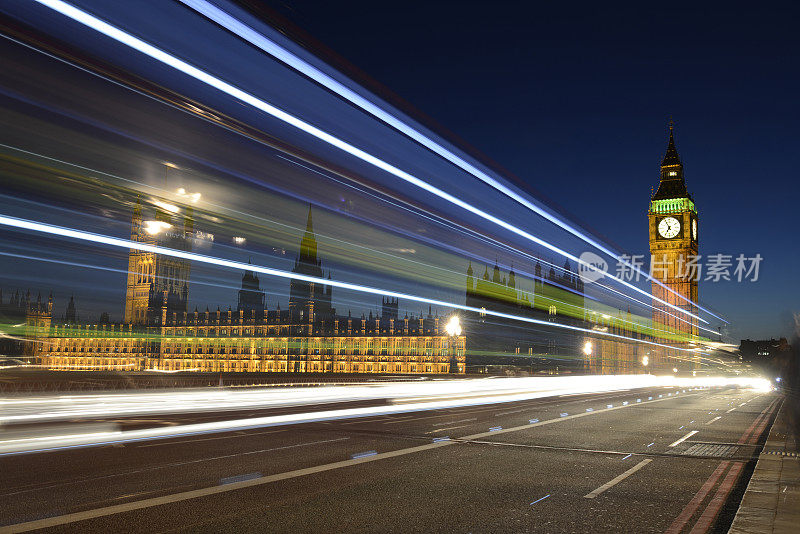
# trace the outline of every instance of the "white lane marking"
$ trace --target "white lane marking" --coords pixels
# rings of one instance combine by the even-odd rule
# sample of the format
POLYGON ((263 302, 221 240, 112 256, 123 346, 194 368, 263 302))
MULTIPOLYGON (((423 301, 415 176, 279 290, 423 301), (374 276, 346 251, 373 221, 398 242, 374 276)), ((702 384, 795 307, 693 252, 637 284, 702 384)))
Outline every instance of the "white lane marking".
POLYGON ((691 431, 681 438, 667 446, 670 447, 674 447, 681 443, 690 437, 698 433, 700 431, 694 430, 692 431, 691 431))
POLYGON ((529 408, 525 408, 517 410, 504 412, 493 414, 496 416, 500 416, 512 414, 519 413, 528 409, 529 408))
POLYGON ((704 424, 709 425, 722 418, 720 417, 722 416, 717 416, 706 423, 704 424))
POLYGON ((285 429, 280 430, 274 430, 263 432, 256 432, 215 437, 203 438, 192 440, 171 441, 140 445, 137 445, 136 448, 143 448, 163 446, 167 446, 176 444, 191 443, 216 440, 240 438, 266 434, 278 433, 288 431, 285 429))
POLYGON ((735 407, 732 408, 726 411, 726 413, 729 413, 735 410, 737 408, 735 407))
POLYGON ((468 418, 470 419, 465 419, 453 421, 444 422, 440 423, 435 423, 431 426, 441 426, 451 424, 455 424, 465 422, 475 421, 478 419, 476 418, 468 418))
POLYGON ((615 478, 584 496, 586 498, 592 499, 596 497, 607 490, 633 474, 645 466, 653 460, 651 459, 645 459, 615 478))
MULTIPOLYGON (((108 516, 120 513, 189 500, 308 475, 414 453, 452 445, 459 442, 451 441, 440 441, 424 445, 376 454, 376 455, 315 466, 225 485, 204 488, 89 510, 0 527, 0 534, 7 534, 24 532, 108 516)), ((627 408, 629 406, 619 406, 610 409, 579 413, 562 418, 558 418, 507 428, 497 431, 479 433, 462 437, 459 441, 477 440, 506 433, 524 430, 555 423, 627 408)), ((670 400, 670 398, 648 401, 654 403, 670 400)), ((652 460, 648 459, 643 464, 652 460)))
POLYGON ((427 432, 425 432, 426 435, 455 429, 464 428, 468 427, 473 425, 457 425, 459 426, 447 427, 441 428, 427 432))

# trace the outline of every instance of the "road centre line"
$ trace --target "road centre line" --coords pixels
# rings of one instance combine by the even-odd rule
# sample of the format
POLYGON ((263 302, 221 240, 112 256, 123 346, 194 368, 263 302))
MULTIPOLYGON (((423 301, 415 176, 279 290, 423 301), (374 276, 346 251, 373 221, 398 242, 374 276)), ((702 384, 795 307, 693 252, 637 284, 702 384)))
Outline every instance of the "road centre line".
POLYGON ((722 416, 717 416, 706 423, 704 424, 709 425, 722 418, 720 417, 722 416))
MULTIPOLYGON (((214 486, 110 506, 0 527, 0 534, 24 532, 82 521, 137 510, 209 496, 313 474, 405 455, 453 445, 459 441, 440 441, 414 447, 381 453, 366 457, 344 460, 233 483, 221 486, 214 486)), ((475 440, 506 433, 519 431, 578 418, 601 414, 612 411, 640 406, 640 403, 587 412, 506 428, 500 430, 480 433, 462 437, 460 441, 475 440)), ((646 401, 652 403, 674 400, 674 396, 646 401)), ((642 461, 646 464, 651 460, 642 461)))
POLYGON ((653 461, 650 458, 643 460, 628 470, 584 496, 586 498, 593 499, 599 495, 633 474, 651 462, 653 461))
MULTIPOLYGON (((206 462, 243 456, 290 449, 307 446, 349 440, 349 437, 343 437, 303 443, 242 452, 234 454, 229 454, 217 456, 177 462, 121 472, 108 475, 90 477, 83 479, 70 481, 25 489, 16 491, 9 493, 0 494, 0 497, 6 497, 23 493, 27 493, 44 490, 76 483, 84 483, 95 480, 100 480, 165 469, 206 462)), ((7 527, 0 527, 0 533, 5 533, 7 527)), ((13 528, 8 532, 16 532, 13 528)))
POLYGON ((504 412, 494 414, 495 417, 500 416, 518 413, 528 410, 530 408, 522 408, 522 409, 504 412))
POLYGON ((440 423, 435 423, 431 426, 441 426, 451 424, 461 423, 464 422, 477 421, 477 418, 468 418, 470 419, 465 419, 453 421, 444 422, 440 423))
POLYGON ((691 431, 681 438, 667 446, 670 447, 674 447, 681 443, 692 436, 698 433, 700 431, 694 430, 692 431, 691 431))
POLYGON ((246 433, 197 439, 193 440, 167 441, 156 443, 137 445, 136 448, 144 448, 189 443, 226 439, 230 439, 248 437, 259 435, 287 432, 287 429, 281 429, 279 430, 274 430, 259 432, 246 433))
POLYGON ((462 428, 466 428, 473 425, 456 425, 458 426, 449 427, 445 427, 426 432, 423 434, 427 435, 457 429, 462 428))

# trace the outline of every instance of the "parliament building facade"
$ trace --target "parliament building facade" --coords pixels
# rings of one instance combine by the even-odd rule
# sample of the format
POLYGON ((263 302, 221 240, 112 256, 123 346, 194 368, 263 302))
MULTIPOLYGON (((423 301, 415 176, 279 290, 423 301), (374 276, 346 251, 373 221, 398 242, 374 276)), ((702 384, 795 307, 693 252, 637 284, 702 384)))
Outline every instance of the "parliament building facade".
MULTIPOLYGON (((236 310, 192 312, 187 311, 190 264, 188 260, 132 249, 130 253, 123 323, 88 325, 70 321, 53 324, 48 316, 45 324, 39 321, 33 348, 38 363, 50 369, 79 370, 240 372, 395 373, 465 373, 465 336, 448 336, 444 331, 445 318, 432 313, 400 317, 398 299, 384 298, 380 313, 358 318, 337 314, 332 304, 332 285, 291 279, 288 309, 265 307, 265 294, 255 273, 247 270, 243 277, 236 310)), ((155 220, 145 221, 138 201, 133 216, 131 241, 186 251, 190 250, 191 210, 180 220, 173 214, 156 209, 155 220)), ((307 224, 293 272, 323 280, 322 262, 317 255, 317 244, 309 208, 307 224)))
MULTIPOLYGON (((448 318, 431 313, 400 316, 398 299, 384 298, 379 312, 360 317, 338 314, 332 301, 331 273, 323 271, 310 211, 290 284, 288 309, 269 309, 257 275, 249 269, 243 274, 236 311, 188 311, 190 260, 136 248, 129 251, 124 316, 122 323, 79 324, 72 298, 61 321, 52 321, 53 301, 16 294, 5 304, 0 292, 0 315, 15 323, 24 315, 28 330, 23 352, 28 359, 50 369, 77 370, 328 373, 466 373, 468 363, 471 371, 490 371, 493 364, 537 372, 555 370, 609 374, 671 371, 677 360, 680 370, 697 369, 697 358, 686 358, 664 346, 684 347, 699 334, 696 319, 687 320, 662 303, 667 302, 696 316, 697 282, 680 278, 678 268, 684 257, 697 253, 697 212, 684 181, 671 127, 668 146, 662 165, 659 189, 651 198, 649 214, 650 250, 669 266, 653 283, 653 320, 617 310, 606 314, 588 310, 583 280, 567 261, 562 268, 537 260, 528 276, 502 271, 497 264, 476 275, 470 262, 466 272, 466 311, 459 312, 464 334, 449 337, 444 330, 448 318)), ((194 218, 190 207, 181 215, 156 207, 146 221, 138 200, 133 214, 131 236, 132 242, 191 252, 194 218)))

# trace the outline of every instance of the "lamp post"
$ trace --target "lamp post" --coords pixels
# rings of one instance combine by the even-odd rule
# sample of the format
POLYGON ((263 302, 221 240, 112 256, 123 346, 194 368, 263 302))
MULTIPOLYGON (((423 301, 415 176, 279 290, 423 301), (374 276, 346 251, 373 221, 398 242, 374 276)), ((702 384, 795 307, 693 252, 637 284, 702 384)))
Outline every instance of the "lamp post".
POLYGON ((644 366, 645 370, 646 371, 647 371, 647 367, 649 363, 649 357, 646 355, 642 357, 642 365, 644 366))
POLYGON ((445 331, 449 337, 451 352, 450 365, 449 372, 452 374, 458 374, 459 370, 458 369, 457 348, 458 338, 462 332, 462 328, 460 324, 459 316, 453 315, 445 326, 445 331))

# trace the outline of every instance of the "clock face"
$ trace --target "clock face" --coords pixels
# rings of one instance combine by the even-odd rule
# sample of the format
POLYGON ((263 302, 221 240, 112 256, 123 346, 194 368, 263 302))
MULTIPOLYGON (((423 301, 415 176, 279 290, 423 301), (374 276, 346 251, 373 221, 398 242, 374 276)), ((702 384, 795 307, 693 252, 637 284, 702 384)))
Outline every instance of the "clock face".
POLYGON ((694 219, 692 221, 692 234, 693 240, 697 241, 697 221, 698 220, 694 219))
POLYGON ((681 226, 679 221, 673 217, 665 217, 659 222, 658 227, 658 231, 661 236, 668 239, 673 238, 679 234, 681 226))

